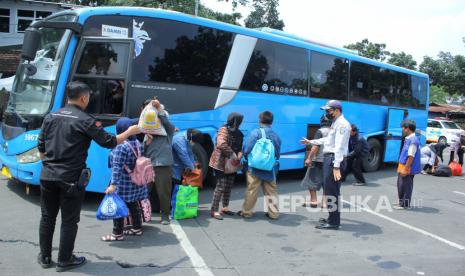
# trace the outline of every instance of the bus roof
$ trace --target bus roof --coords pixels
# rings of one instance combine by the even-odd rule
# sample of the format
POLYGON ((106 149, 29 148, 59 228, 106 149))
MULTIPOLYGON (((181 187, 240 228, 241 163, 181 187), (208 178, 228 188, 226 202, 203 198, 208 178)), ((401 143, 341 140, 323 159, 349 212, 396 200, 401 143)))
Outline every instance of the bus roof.
MULTIPOLYGON (((428 79, 428 75, 420 72, 377 61, 360 56, 347 49, 344 49, 301 38, 295 35, 276 30, 268 29, 252 29, 226 23, 173 11, 152 8, 132 7, 87 7, 71 11, 79 16, 79 22, 84 23, 90 17, 96 15, 116 15, 139 16, 151 17, 165 19, 169 19, 193 24, 197 24, 213 28, 263 39, 316 51, 349 59, 353 61, 357 61, 408 74, 428 79)), ((59 12, 61 13, 69 13, 70 11, 59 12)))

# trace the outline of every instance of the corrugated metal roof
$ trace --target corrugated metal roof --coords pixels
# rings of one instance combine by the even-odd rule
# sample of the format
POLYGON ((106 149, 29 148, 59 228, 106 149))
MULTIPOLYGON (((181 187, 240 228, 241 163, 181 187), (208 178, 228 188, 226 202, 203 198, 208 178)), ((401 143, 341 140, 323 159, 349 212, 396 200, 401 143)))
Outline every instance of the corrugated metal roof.
POLYGON ((15 73, 20 60, 20 56, 21 52, 20 50, 0 50, 0 73, 7 74, 13 74, 15 73))

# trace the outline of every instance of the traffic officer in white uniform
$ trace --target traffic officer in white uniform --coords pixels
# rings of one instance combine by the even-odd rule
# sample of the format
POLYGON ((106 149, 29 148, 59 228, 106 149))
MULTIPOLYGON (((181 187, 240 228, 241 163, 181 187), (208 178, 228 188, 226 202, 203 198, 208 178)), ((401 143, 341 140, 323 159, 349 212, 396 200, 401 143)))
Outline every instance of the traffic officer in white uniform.
POLYGON ((351 128, 350 124, 344 117, 342 113, 342 106, 340 102, 336 100, 329 100, 321 109, 326 111, 325 116, 333 122, 328 136, 320 139, 312 140, 303 139, 301 143, 305 145, 324 145, 323 181, 329 215, 328 219, 320 218, 320 224, 315 227, 318 229, 330 229, 337 230, 340 226, 340 214, 339 201, 341 181, 341 172, 345 165, 345 158, 348 153, 348 146, 351 128))

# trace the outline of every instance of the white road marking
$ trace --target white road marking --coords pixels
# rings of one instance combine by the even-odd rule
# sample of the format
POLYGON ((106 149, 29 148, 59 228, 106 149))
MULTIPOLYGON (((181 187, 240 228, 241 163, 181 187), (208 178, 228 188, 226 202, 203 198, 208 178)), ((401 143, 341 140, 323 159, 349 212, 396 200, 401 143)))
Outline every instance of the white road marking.
POLYGON ((170 225, 174 234, 175 234, 180 243, 181 246, 186 253, 190 260, 196 272, 201 276, 212 276, 214 275, 203 259, 198 253, 197 251, 191 243, 181 226, 176 220, 172 220, 170 225))
POLYGON ((342 202, 358 208, 367 212, 374 215, 394 223, 399 225, 416 232, 437 240, 462 251, 465 251, 465 246, 459 244, 448 240, 439 236, 419 228, 410 225, 406 223, 400 221, 379 213, 358 205, 345 200, 342 200, 342 202))
POLYGON ((457 194, 464 195, 465 197, 465 193, 457 191, 452 191, 457 194))

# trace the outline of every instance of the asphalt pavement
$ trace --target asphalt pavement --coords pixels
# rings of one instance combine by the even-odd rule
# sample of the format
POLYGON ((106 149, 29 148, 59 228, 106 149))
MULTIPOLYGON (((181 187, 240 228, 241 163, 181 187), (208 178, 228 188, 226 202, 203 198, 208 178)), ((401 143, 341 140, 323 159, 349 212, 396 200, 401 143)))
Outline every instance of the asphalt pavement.
MULTIPOLYGON (((152 223, 144 224, 144 237, 129 237, 123 242, 104 243, 100 241, 100 237, 111 232, 112 221, 96 221, 95 212, 102 196, 88 192, 83 208, 75 250, 77 254, 88 258, 88 264, 67 274, 102 275, 269 275, 465 275, 465 180, 460 177, 443 178, 421 175, 415 177, 414 192, 415 208, 407 210, 391 210, 391 203, 396 202, 396 173, 394 167, 388 166, 377 172, 366 174, 368 185, 361 187, 352 186, 353 177, 349 176, 342 188, 345 209, 349 211, 342 214, 341 229, 337 231, 322 231, 314 228, 319 218, 327 216, 324 210, 300 208, 300 202, 307 193, 299 184, 304 172, 296 171, 281 174, 278 182, 282 213, 279 220, 271 221, 264 216, 262 196, 257 203, 255 217, 246 220, 236 216, 219 221, 209 217, 209 206, 213 192, 212 188, 204 188, 200 194, 200 212, 196 219, 178 221, 169 226, 160 225, 158 216, 154 215, 152 223)), ((25 185, 3 179, 0 183, 0 275, 56 275, 54 269, 44 270, 36 263, 38 249, 38 227, 40 216, 39 191, 34 187, 27 196, 25 185)), ((245 190, 244 180, 240 177, 232 192, 231 210, 240 210, 245 190)), ((58 245, 60 220, 58 220, 54 246, 58 245)), ((56 260, 56 247, 52 257, 56 260)))

